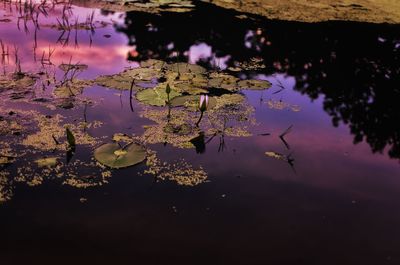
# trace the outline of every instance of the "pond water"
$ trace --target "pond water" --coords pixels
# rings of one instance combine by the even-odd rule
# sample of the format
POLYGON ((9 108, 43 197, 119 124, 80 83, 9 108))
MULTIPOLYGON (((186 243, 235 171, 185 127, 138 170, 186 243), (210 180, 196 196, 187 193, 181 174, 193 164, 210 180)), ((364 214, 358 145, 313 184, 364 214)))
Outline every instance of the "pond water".
POLYGON ((343 264, 400 264, 400 27, 396 25, 379 25, 345 22, 307 23, 271 21, 200 3, 187 12, 114 12, 83 5, 85 1, 66 3, 2 1, 0 7, 1 74, 0 81, 0 264, 6 264, 343 264), (198 107, 200 96, 208 94, 209 103, 202 116, 198 107), (101 158, 93 155, 106 145, 115 146, 118 153, 106 151, 101 158), (129 149, 134 146, 143 152, 139 155, 129 149), (73 136, 73 142, 67 135, 67 127, 73 136), (126 162, 133 166, 117 168, 126 162), (116 160, 110 164, 105 156, 116 160), (130 154, 139 161, 130 161, 130 154), (167 84, 172 90, 167 96, 167 84))

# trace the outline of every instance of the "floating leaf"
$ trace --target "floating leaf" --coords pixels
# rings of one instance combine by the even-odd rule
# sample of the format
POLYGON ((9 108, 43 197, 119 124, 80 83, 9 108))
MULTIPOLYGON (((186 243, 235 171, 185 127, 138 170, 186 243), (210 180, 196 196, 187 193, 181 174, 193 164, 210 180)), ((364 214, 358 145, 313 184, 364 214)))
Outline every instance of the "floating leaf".
POLYGON ((210 73, 210 78, 208 83, 209 87, 216 88, 220 88, 225 89, 231 91, 236 91, 238 90, 237 85, 238 80, 239 82, 239 78, 233 76, 228 74, 222 73, 210 73))
MULTIPOLYGON (((193 111, 197 111, 198 109, 199 104, 200 100, 200 95, 186 95, 184 96, 178 96, 171 100, 171 106, 176 107, 185 107, 190 110, 193 111)), ((217 100, 213 97, 209 97, 208 109, 210 110, 210 109, 214 108, 217 104, 217 100)))
MULTIPOLYGON (((136 96, 137 100, 141 101, 142 103, 154 106, 165 106, 168 99, 168 95, 165 90, 165 88, 157 87, 156 88, 150 89, 140 90, 142 91, 137 92, 136 96)), ((169 98, 170 100, 180 95, 182 95, 181 94, 173 90, 170 91, 169 98)))
POLYGON ((128 144, 125 148, 121 148, 121 146, 116 143, 109 143, 101 146, 95 150, 94 155, 95 159, 102 164, 111 168, 115 168, 117 169, 132 166, 141 162, 146 158, 146 150, 140 145, 133 143, 128 144))
POLYGON ((203 67, 198 65, 186 63, 175 63, 166 66, 166 69, 171 71, 183 74, 184 73, 192 73, 199 74, 207 72, 205 71, 207 70, 203 67))
POLYGON ((263 90, 267 89, 271 87, 271 83, 269 81, 263 80, 242 80, 238 82, 238 89, 243 90, 241 89, 256 90, 263 90))
POLYGON ((82 94, 84 89, 92 84, 91 83, 90 81, 74 79, 71 81, 64 85, 56 87, 53 92, 54 95, 59 98, 67 98, 75 96, 82 94))

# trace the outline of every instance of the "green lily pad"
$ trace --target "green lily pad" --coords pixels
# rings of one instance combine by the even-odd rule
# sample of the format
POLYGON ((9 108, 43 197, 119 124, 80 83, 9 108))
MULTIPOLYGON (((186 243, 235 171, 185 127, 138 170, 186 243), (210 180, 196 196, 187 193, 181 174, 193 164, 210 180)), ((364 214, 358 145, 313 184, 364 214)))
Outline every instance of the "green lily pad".
MULTIPOLYGON (((168 95, 165 90, 166 89, 161 87, 157 87, 155 88, 142 90, 136 93, 136 99, 143 103, 154 106, 165 106, 167 101, 168 101, 168 95)), ((182 95, 174 90, 171 90, 170 94, 169 95, 169 99, 171 100, 176 97, 182 95)))
POLYGON ((120 169, 118 168, 123 168, 135 165, 145 160, 146 156, 146 150, 140 145, 133 143, 128 144, 125 148, 121 148, 121 146, 116 143, 108 143, 101 146, 95 150, 94 155, 95 159, 100 163, 111 168, 120 169))
POLYGON ((231 91, 236 91, 238 90, 237 85, 238 80, 239 82, 239 78, 233 76, 228 74, 222 73, 210 73, 210 78, 208 83, 209 87, 216 88, 220 88, 225 89, 231 91))

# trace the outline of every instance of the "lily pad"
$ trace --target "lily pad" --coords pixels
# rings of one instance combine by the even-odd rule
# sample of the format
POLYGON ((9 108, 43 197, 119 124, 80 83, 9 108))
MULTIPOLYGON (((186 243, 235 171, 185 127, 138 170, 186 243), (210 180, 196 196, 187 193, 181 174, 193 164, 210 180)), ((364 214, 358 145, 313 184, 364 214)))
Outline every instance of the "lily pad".
MULTIPOLYGON (((167 101, 168 101, 168 95, 165 90, 161 87, 155 87, 157 88, 149 89, 142 90, 136 93, 136 99, 145 104, 146 104, 154 106, 165 106, 167 101)), ((174 90, 171 90, 170 94, 169 95, 169 99, 171 100, 176 97, 182 95, 174 90)))
POLYGON ((84 89, 92 84, 91 83, 91 82, 84 80, 73 79, 72 82, 70 82, 61 86, 58 86, 54 89, 53 94, 58 98, 67 98, 75 96, 82 94, 84 89))
POLYGON ((120 144, 114 143, 108 143, 101 146, 95 150, 94 155, 95 159, 100 163, 111 168, 120 169, 118 168, 123 168, 135 165, 145 160, 146 156, 146 150, 140 145, 133 143, 128 144, 125 148, 121 148, 120 144))
MULTIPOLYGON (((193 111, 197 111, 198 109, 199 104, 200 100, 200 95, 185 95, 183 96, 178 96, 171 100, 171 105, 174 107, 185 107, 189 110, 193 111)), ((217 104, 217 100, 213 97, 209 97, 209 101, 207 109, 209 110, 214 108, 217 104)))
POLYGON ((210 73, 210 78, 208 83, 209 87, 216 88, 220 88, 225 89, 231 91, 236 91, 238 90, 237 85, 238 80, 239 82, 239 78, 233 76, 228 74, 222 73, 210 73))
POLYGON ((186 63, 175 63, 166 66, 166 69, 170 71, 176 72, 181 74, 186 73, 190 73, 201 74, 206 72, 206 69, 203 67, 198 65, 186 63))
POLYGON ((269 81, 263 80, 242 80, 238 82, 238 87, 241 91, 243 89, 254 90, 263 90, 267 89, 271 87, 271 83, 269 81))

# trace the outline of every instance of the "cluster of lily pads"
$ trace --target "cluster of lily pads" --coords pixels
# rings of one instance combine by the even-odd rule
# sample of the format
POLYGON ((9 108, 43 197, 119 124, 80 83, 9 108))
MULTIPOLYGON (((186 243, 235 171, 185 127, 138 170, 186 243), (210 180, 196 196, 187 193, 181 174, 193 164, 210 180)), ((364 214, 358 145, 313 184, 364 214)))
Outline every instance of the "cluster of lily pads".
MULTIPOLYGON (((201 66, 187 63, 168 63, 158 60, 148 60, 140 63, 140 67, 128 69, 118 74, 101 76, 93 80, 78 80, 72 72, 85 70, 85 65, 62 64, 59 68, 66 73, 64 81, 48 83, 53 89, 51 102, 72 102, 79 101, 88 103, 88 99, 81 98, 84 89, 95 84, 113 89, 130 91, 130 100, 136 99, 135 104, 141 104, 139 116, 149 121, 142 135, 133 135, 115 134, 110 142, 104 142, 105 137, 92 137, 86 129, 101 127, 101 122, 90 123, 83 121, 76 124, 64 123, 66 118, 59 114, 48 116, 35 111, 8 110, 3 107, 2 113, 10 113, 7 117, 0 120, 0 137, 7 140, 0 143, 5 146, 0 154, 0 166, 4 168, 22 159, 26 165, 17 169, 15 177, 10 178, 10 171, 4 170, 0 177, 0 200, 4 201, 12 195, 12 191, 5 187, 11 187, 13 182, 24 182, 31 186, 40 185, 45 179, 60 178, 64 179, 63 184, 84 188, 103 185, 115 170, 136 165, 146 160, 147 168, 144 173, 152 175, 160 180, 169 179, 181 185, 197 185, 207 180, 207 174, 203 168, 195 168, 184 160, 172 163, 161 161, 150 147, 154 144, 169 144, 178 148, 192 148, 201 153, 206 140, 211 141, 214 137, 235 136, 241 137, 252 135, 247 128, 256 122, 252 116, 254 110, 240 91, 245 89, 262 90, 270 87, 270 82, 259 80, 242 80, 236 76, 234 71, 207 70, 201 66), (94 150, 92 160, 85 162, 75 158, 72 162, 68 162, 68 156, 74 155, 75 146, 94 150), (67 162, 62 162, 61 153, 67 153, 67 162), (16 153, 10 151, 15 149, 23 152, 16 153), (88 173, 80 173, 86 168, 88 173)), ((2 92, 13 92, 34 90, 41 75, 22 74, 0 78, 2 92)), ((28 102, 34 104, 43 104, 44 100, 28 102)), ((62 108, 68 104, 56 105, 62 108)))
MULTIPOLYGON (((180 148, 196 148, 195 140, 199 135, 213 136, 220 134, 232 136, 247 136, 251 134, 240 123, 248 124, 251 120, 253 109, 239 92, 244 89, 261 90, 269 88, 271 84, 267 81, 259 80, 242 80, 227 72, 215 71, 209 71, 198 65, 183 63, 168 63, 158 60, 148 60, 141 63, 140 67, 126 70, 118 74, 98 77, 94 82, 105 87, 131 91, 132 96, 134 91, 136 99, 144 105, 141 116, 150 120, 156 124, 146 125, 144 134, 138 138, 141 144, 148 144, 167 143, 180 148), (210 114, 200 126, 199 125, 205 111, 210 114)), ((95 157, 101 163, 110 167, 118 168, 135 164, 145 159, 145 152, 139 144, 132 143, 122 146, 115 142, 101 146, 95 152, 95 157)))

